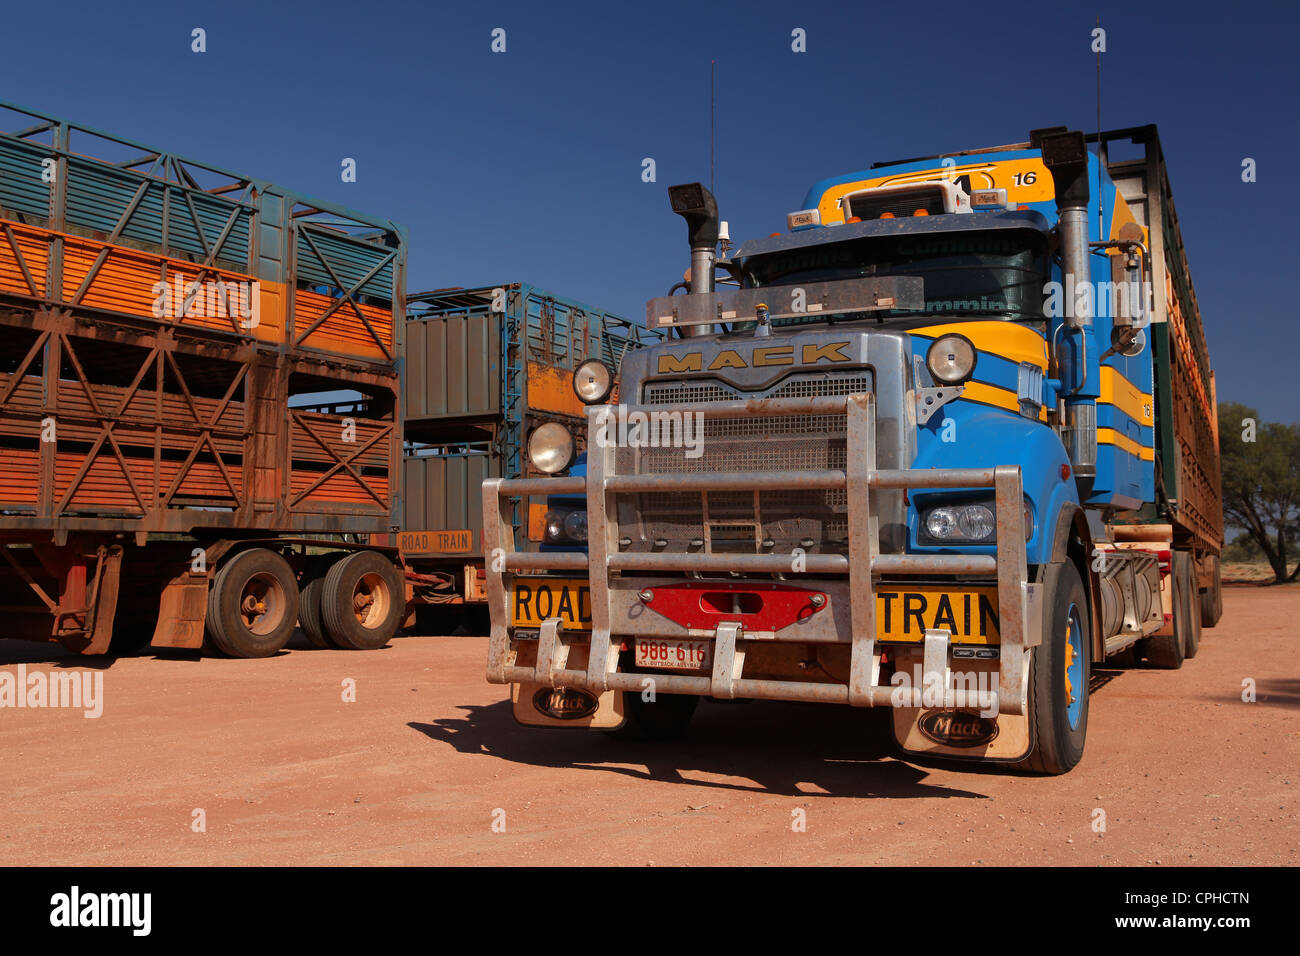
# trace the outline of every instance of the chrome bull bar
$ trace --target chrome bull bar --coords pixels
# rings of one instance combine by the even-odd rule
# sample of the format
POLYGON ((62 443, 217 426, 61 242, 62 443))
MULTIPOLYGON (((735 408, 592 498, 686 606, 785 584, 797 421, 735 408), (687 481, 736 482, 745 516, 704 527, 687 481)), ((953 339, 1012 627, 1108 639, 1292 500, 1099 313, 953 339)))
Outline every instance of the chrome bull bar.
MULTIPOLYGON (((714 402, 677 406, 673 410, 710 418, 787 415, 846 415, 846 469, 699 474, 615 474, 615 446, 595 442, 598 427, 613 410, 608 406, 588 407, 588 461, 586 478, 490 479, 483 483, 484 552, 491 624, 487 678, 492 683, 531 682, 553 687, 574 687, 598 694, 611 690, 641 692, 649 675, 657 691, 728 698, 747 697, 874 706, 891 706, 896 688, 880 684, 874 579, 881 574, 997 574, 1000 643, 997 712, 1022 715, 1026 712, 1030 648, 1040 641, 1037 596, 1027 574, 1022 486, 1019 465, 976 469, 875 469, 875 397, 864 393, 846 396, 714 402), (848 554, 809 554, 800 559, 804 575, 847 575, 851 628, 839 641, 851 645, 848 683, 746 679, 742 676, 746 639, 739 623, 722 623, 715 629, 711 675, 619 673, 618 652, 622 637, 636 634, 625 621, 615 628, 610 576, 618 571, 791 573, 791 554, 626 553, 618 550, 616 495, 655 491, 697 492, 755 489, 845 489, 847 502, 848 554), (879 554, 870 506, 869 489, 928 489, 993 487, 998 545, 996 555, 879 554), (541 570, 580 572, 588 575, 593 614, 586 670, 568 668, 569 648, 582 637, 562 631, 560 618, 547 618, 540 628, 535 666, 511 663, 509 587, 515 573, 541 570), (511 499, 531 496, 586 493, 588 516, 588 553, 515 551, 511 499)), ((928 630, 921 646, 926 683, 935 679, 951 701, 950 632, 928 630)), ((662 406, 623 406, 626 412, 663 412, 662 406)))

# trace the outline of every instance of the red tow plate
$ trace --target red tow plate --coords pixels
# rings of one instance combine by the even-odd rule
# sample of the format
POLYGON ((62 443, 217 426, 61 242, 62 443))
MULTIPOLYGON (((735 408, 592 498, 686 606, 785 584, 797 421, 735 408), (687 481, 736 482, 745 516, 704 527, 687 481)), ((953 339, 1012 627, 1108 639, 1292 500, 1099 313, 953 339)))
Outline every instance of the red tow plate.
POLYGON ((776 632, 799 621, 807 619, 828 605, 828 597, 824 592, 784 585, 718 582, 692 582, 643 589, 641 593, 645 606, 684 627, 701 630, 714 630, 721 622, 737 622, 747 631, 776 632))

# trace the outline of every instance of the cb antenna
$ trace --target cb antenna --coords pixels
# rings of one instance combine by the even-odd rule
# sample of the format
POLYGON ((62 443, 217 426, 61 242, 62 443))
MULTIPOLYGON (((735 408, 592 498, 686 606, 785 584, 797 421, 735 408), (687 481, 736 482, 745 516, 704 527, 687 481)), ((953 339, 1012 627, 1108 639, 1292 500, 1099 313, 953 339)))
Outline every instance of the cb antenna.
MULTIPOLYGON (((1097 184, 1098 206, 1099 212, 1098 237, 1103 239, 1104 197, 1102 190, 1101 167, 1104 153, 1101 135, 1102 128, 1101 115, 1101 57, 1104 41, 1096 46, 1096 113, 1097 135, 1097 153, 1098 161, 1097 184)), ((1098 13, 1095 25, 1100 32, 1100 17, 1098 13)))
POLYGON ((709 135, 710 143, 710 192, 716 195, 714 174, 715 170, 715 148, 714 123, 715 101, 714 95, 715 85, 716 60, 711 60, 710 91, 710 131, 709 135))

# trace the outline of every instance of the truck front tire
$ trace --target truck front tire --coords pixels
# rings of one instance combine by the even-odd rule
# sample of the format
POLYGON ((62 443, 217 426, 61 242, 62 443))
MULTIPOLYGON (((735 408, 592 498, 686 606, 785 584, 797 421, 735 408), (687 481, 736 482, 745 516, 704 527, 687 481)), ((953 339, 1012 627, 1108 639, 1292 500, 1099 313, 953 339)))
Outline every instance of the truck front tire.
POLYGON ((623 691, 625 722, 621 728, 607 732, 616 739, 653 742, 673 739, 682 736, 690 722, 698 704, 700 697, 693 695, 657 694, 654 700, 648 702, 642 699, 641 693, 636 691, 623 691))
POLYGON ((1056 775, 1071 770, 1083 756, 1088 721, 1091 644, 1089 628, 1090 616, 1083 582, 1075 563, 1067 561, 1048 566, 1045 584, 1041 641, 1031 654, 1027 713, 1033 749, 1017 767, 1033 772, 1056 775))
MULTIPOLYGON (((682 735, 691 721, 700 699, 698 695, 655 694, 653 700, 645 701, 640 691, 623 691, 624 724, 616 729, 605 732, 616 739, 652 742, 674 739, 682 735)), ((620 657, 620 670, 627 672, 633 665, 631 652, 624 652, 620 657)))

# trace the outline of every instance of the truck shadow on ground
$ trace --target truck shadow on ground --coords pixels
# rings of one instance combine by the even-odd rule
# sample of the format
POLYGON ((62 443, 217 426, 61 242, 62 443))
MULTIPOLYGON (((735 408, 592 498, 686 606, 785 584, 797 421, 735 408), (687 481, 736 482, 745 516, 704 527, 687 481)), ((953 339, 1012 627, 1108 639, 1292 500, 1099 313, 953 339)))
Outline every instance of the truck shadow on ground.
POLYGON ((0 667, 8 667, 23 664, 50 664, 59 668, 82 668, 100 670, 108 670, 118 659, 116 655, 82 655, 68 649, 59 644, 15 639, 0 640, 0 667))
MULTIPOLYGON (((12 639, 0 639, 0 667, 15 666, 19 664, 50 664, 59 668, 86 668, 104 670, 111 668, 119 658, 150 658, 162 660, 198 661, 203 659, 230 660, 209 648, 178 648, 145 646, 133 652, 120 654, 82 655, 70 650, 55 642, 42 642, 12 639)), ((295 630, 287 645, 268 659, 286 658, 292 652, 313 652, 325 650, 316 646, 299 630, 295 630)))
POLYGON ((1269 706, 1295 708, 1300 708, 1300 679, 1289 679, 1275 680, 1261 680, 1258 685, 1257 699, 1259 703, 1269 706))
POLYGON ((614 773, 637 779, 725 790, 802 797, 966 798, 987 799, 987 794, 926 782, 929 772, 892 757, 892 743, 885 711, 869 712, 829 706, 773 702, 733 703, 702 702, 685 737, 658 743, 623 741, 592 731, 524 728, 515 723, 508 700, 489 705, 462 705, 465 716, 435 719, 432 723, 410 722, 408 726, 463 753, 490 756, 515 764, 614 773))

